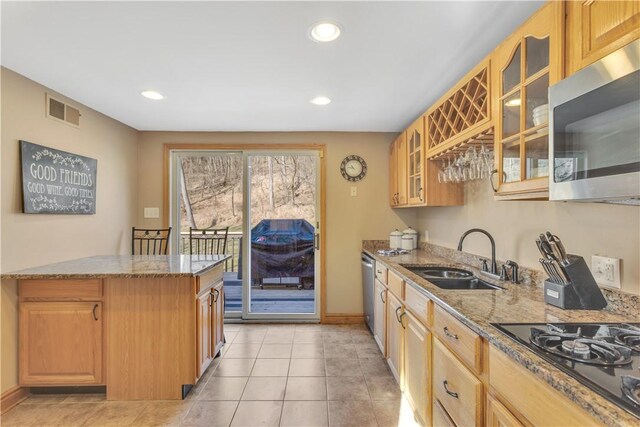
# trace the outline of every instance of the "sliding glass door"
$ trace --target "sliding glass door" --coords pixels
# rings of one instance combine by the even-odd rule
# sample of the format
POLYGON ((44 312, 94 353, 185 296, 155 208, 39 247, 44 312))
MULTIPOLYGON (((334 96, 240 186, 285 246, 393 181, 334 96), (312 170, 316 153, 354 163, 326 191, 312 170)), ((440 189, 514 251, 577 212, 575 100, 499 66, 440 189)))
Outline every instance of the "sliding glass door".
POLYGON ((319 292, 320 250, 320 176, 319 172, 320 156, 318 151, 229 151, 206 150, 198 151, 176 150, 171 152, 171 197, 172 253, 189 254, 193 256, 205 256, 212 253, 225 253, 231 255, 225 266, 224 280, 225 292, 225 316, 248 319, 279 320, 303 319, 316 320, 320 318, 319 292))

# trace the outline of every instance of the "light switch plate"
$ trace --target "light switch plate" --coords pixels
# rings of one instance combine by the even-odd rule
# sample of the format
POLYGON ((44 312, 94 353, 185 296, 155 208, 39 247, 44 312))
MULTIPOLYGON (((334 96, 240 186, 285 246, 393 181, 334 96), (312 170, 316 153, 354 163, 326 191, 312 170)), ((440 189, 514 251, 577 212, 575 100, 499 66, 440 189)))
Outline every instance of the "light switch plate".
POLYGON ((620 267, 620 259, 596 255, 592 255, 591 266, 591 270, 596 282, 600 285, 617 288, 621 288, 620 267))
POLYGON ((144 210, 144 218, 159 218, 159 208, 157 207, 145 207, 144 210))

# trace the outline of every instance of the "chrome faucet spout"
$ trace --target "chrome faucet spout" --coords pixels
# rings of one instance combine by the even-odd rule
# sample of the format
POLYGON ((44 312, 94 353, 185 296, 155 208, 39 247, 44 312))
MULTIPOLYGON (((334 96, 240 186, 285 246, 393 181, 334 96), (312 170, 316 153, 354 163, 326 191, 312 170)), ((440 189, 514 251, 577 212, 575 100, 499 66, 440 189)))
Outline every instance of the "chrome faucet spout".
POLYGON ((477 232, 486 235, 490 241, 491 245, 491 262, 490 273, 497 275, 497 266, 495 254, 495 242, 493 238, 490 233, 485 230, 478 228, 473 228, 463 233, 459 241, 458 247, 458 251, 462 251, 463 242, 467 235, 477 232))

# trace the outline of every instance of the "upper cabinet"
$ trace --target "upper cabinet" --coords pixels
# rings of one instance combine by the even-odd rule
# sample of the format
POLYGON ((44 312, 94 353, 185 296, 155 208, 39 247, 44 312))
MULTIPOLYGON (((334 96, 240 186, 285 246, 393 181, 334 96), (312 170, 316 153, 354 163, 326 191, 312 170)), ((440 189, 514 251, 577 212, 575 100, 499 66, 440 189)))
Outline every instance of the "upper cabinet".
POLYGON ((408 204, 413 205, 424 203, 424 168, 423 168, 425 149, 424 132, 424 124, 423 117, 419 117, 406 131, 407 145, 408 173, 407 172, 408 182, 408 204))
POLYGON ((389 191, 391 207, 399 207, 407 205, 407 156, 406 133, 403 131, 390 146, 390 163, 389 178, 390 186, 389 191))
POLYGON ((548 87, 562 78, 563 56, 564 2, 549 2, 503 42, 494 52, 492 63, 494 110, 497 197, 506 199, 539 198, 548 198, 549 155, 548 150, 548 87))
POLYGON ((634 1, 589 0, 585 1, 571 1, 566 3, 567 13, 567 26, 566 37, 567 55, 566 62, 568 75, 573 73, 596 61, 640 37, 640 2, 634 1))

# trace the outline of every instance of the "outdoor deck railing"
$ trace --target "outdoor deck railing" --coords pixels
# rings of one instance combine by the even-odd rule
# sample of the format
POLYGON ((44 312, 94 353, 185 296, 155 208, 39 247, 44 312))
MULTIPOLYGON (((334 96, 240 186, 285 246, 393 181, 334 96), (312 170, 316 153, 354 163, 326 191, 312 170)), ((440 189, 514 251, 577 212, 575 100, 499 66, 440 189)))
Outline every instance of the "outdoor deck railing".
MULTIPOLYGON (((238 272, 239 268, 239 262, 241 247, 240 245, 243 234, 242 232, 229 232, 227 240, 226 254, 231 255, 231 258, 226 261, 225 266, 225 272, 238 272)), ((180 232, 180 252, 183 254, 190 254, 190 249, 189 232, 180 232)))

